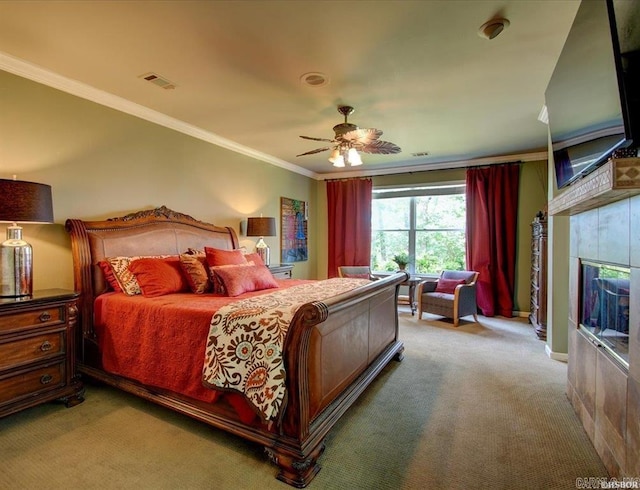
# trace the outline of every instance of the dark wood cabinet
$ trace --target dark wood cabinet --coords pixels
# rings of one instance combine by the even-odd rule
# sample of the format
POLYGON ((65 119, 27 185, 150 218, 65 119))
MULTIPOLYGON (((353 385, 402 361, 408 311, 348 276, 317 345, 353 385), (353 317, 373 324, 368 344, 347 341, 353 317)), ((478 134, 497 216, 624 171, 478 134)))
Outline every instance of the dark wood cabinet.
POLYGON ((78 295, 74 292, 58 289, 35 291, 33 296, 26 298, 0 298, 0 417, 7 415, 38 404, 57 399, 64 401, 68 407, 83 401, 83 387, 75 368, 76 323, 77 311, 76 300, 78 295))
POLYGON ((531 292, 529 321, 533 326, 538 337, 542 340, 546 340, 547 310, 547 221, 546 216, 540 213, 532 223, 531 262, 531 292))
POLYGON ((292 279, 292 274, 293 264, 272 264, 268 266, 268 267, 271 272, 276 279, 292 279))

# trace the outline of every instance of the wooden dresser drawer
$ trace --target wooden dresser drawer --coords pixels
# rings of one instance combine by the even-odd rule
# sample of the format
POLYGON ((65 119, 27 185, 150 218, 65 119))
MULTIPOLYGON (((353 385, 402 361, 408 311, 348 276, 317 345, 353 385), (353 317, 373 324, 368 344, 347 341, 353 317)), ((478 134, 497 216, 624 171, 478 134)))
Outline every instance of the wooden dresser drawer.
POLYGON ((69 407, 83 401, 84 388, 77 373, 75 344, 78 294, 72 291, 61 289, 36 290, 30 297, 11 298, 7 297, 0 298, 0 417, 4 417, 33 406, 57 399, 62 401, 69 407))
POLYGON ((8 377, 4 377, 0 378, 0 405, 9 401, 14 402, 19 399, 26 396, 33 396, 63 386, 65 381, 65 361, 63 360, 57 363, 42 367, 29 371, 23 371, 8 377))
POLYGON ((3 370, 63 354, 64 350, 65 340, 63 331, 58 331, 20 339, 7 342, 0 343, 0 370, 3 370))
POLYGON ((65 314, 65 305, 57 305, 50 307, 42 307, 22 312, 16 311, 9 314, 0 315, 0 333, 19 331, 35 327, 43 326, 51 326, 61 324, 66 321, 65 314))

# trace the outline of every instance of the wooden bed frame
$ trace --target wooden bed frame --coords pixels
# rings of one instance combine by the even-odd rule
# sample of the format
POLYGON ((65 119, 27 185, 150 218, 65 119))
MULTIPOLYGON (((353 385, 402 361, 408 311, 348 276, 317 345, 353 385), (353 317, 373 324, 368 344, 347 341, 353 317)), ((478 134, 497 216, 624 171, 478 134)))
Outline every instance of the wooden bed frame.
POLYGON ((328 432, 391 359, 402 360, 404 347, 398 336, 397 298, 399 285, 409 277, 406 273, 399 273, 323 302, 307 303, 297 311, 289 328, 284 348, 288 398, 281 420, 269 427, 261 423, 247 424, 240 421, 234 410, 224 401, 208 404, 108 373, 102 369, 96 336, 93 326, 94 299, 107 289, 98 262, 107 256, 125 256, 179 254, 190 248, 201 249, 205 246, 227 249, 238 248, 238 239, 233 229, 214 226, 164 207, 101 221, 66 220, 66 228, 71 237, 75 287, 79 294, 79 371, 83 374, 264 446, 270 459, 279 467, 278 479, 298 488, 304 488, 321 468, 316 461, 324 449, 324 440, 328 432))

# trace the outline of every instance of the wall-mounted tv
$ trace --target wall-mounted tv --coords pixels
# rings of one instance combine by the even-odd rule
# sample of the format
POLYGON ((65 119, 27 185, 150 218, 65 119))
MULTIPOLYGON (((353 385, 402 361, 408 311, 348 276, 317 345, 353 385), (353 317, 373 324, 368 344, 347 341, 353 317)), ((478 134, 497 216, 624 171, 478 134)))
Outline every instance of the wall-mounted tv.
POLYGON ((637 53, 621 55, 614 3, 610 0, 582 0, 545 94, 555 169, 557 187, 562 188, 593 170, 606 161, 614 150, 630 146, 635 138, 640 139, 637 127, 639 116, 637 97, 632 91, 637 83, 637 53), (629 79, 635 76, 635 82, 629 79))

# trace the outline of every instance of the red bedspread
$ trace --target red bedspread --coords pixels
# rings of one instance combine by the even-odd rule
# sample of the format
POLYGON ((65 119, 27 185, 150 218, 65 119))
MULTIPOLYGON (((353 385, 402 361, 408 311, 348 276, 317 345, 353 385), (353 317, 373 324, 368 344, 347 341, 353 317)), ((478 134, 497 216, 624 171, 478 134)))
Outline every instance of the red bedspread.
MULTIPOLYGON (((234 301, 275 291, 269 290, 247 293, 234 298, 219 295, 173 294, 152 298, 137 296, 127 296, 122 293, 106 293, 96 298, 94 322, 101 352, 103 367, 105 371, 135 380, 144 384, 169 390, 205 402, 214 402, 222 393, 202 386, 202 369, 210 323, 213 313, 223 306, 234 301)), ((284 280, 278 281, 281 288, 286 288, 311 281, 305 280, 284 280)), ((236 408, 246 402, 238 395, 227 399, 236 408)), ((248 413, 238 413, 242 418, 253 417, 253 412, 247 406, 248 413)))

